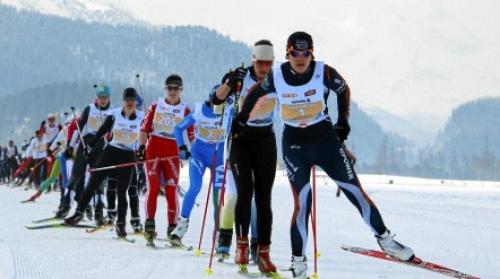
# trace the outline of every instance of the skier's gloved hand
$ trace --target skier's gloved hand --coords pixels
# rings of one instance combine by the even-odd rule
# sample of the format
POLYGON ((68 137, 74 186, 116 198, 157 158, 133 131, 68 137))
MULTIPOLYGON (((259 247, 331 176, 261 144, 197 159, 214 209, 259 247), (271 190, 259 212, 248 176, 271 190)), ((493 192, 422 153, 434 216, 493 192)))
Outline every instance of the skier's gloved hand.
POLYGON ((84 149, 83 150, 85 156, 86 156, 88 162, 90 156, 92 152, 92 147, 89 145, 85 145, 84 149))
POLYGON ((53 155, 53 151, 49 148, 46 148, 47 157, 48 156, 52 156, 53 155))
POLYGON ((233 139, 237 138, 243 134, 244 130, 247 125, 246 122, 241 115, 237 115, 232 121, 231 126, 231 130, 230 132, 233 139))
POLYGON ((41 127, 45 126, 46 122, 47 121, 43 120, 40 125, 40 127, 41 127))
POLYGON ((138 150, 136 152, 136 159, 137 161, 141 161, 145 160, 146 153, 145 146, 143 143, 142 145, 140 145, 138 150))
POLYGON ((191 153, 188 150, 186 146, 187 145, 181 145, 179 148, 179 157, 183 160, 187 160, 191 157, 191 153))
POLYGON ((73 153, 73 147, 68 145, 65 150, 63 154, 66 159, 70 159, 72 157, 73 153))
POLYGON ((335 125, 334 127, 338 138, 341 143, 345 141, 346 140, 351 130, 349 123, 346 121, 338 121, 335 125))
POLYGON ((241 67, 239 67, 233 71, 230 72, 227 79, 226 84, 234 90, 235 90, 238 83, 238 82, 242 83, 247 73, 248 69, 240 66, 241 67))

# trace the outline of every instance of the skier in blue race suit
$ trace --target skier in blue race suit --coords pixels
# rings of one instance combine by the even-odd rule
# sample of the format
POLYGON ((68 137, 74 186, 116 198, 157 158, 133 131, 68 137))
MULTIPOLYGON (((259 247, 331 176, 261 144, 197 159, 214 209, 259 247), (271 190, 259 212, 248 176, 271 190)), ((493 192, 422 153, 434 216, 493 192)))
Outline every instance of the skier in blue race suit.
MULTIPOLYGON (((215 174, 212 179, 213 195, 213 204, 215 209, 218 208, 218 199, 223 180, 224 164, 224 144, 228 123, 231 123, 232 108, 232 104, 226 104, 222 113, 218 114, 214 113, 213 105, 208 101, 201 104, 197 104, 196 109, 181 121, 175 128, 175 137, 179 150, 180 158, 184 160, 189 159, 189 171, 190 185, 184 197, 181 212, 177 226, 173 232, 171 237, 173 242, 179 244, 182 238, 188 230, 189 218, 197 197, 201 189, 204 173, 208 169, 211 175, 215 174), (183 137, 183 131, 195 123, 195 139, 189 152, 183 137)), ((213 92, 219 87, 214 86, 213 92)))

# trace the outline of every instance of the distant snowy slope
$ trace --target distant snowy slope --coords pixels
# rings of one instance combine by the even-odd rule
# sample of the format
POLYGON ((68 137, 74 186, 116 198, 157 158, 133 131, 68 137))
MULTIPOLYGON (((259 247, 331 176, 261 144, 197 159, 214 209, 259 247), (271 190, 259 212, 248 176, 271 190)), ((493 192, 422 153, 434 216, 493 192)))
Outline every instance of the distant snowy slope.
POLYGON ((54 15, 74 19, 79 19, 88 22, 93 22, 104 23, 113 25, 130 24, 146 24, 145 22, 134 17, 127 9, 124 5, 120 5, 120 2, 116 1, 88 0, 2 0, 1 3, 16 7, 15 8, 36 11, 49 15, 54 15))

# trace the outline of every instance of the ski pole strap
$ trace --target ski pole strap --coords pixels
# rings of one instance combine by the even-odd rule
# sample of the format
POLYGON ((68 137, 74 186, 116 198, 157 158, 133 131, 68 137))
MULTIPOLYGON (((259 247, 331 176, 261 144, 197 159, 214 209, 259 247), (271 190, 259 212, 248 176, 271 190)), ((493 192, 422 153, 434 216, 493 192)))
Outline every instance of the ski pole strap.
POLYGON ((98 168, 93 168, 88 171, 92 172, 103 171, 108 170, 126 167, 133 166, 140 164, 153 162, 168 161, 175 158, 178 158, 178 156, 169 156, 171 157, 156 158, 147 160, 131 162, 127 163, 119 164, 111 166, 102 167, 98 168))

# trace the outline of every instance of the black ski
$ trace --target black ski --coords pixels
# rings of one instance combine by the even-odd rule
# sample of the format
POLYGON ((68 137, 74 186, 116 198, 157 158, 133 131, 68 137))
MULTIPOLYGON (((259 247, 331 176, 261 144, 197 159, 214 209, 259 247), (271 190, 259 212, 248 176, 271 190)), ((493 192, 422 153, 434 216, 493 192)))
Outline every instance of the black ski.
POLYGON ((135 243, 135 239, 126 237, 118 237, 117 236, 113 237, 114 240, 123 241, 129 243, 135 243))
POLYGON ((29 226, 24 226, 28 229, 33 230, 41 229, 56 228, 94 228, 96 227, 92 225, 78 224, 74 225, 70 225, 65 223, 54 223, 56 224, 39 225, 29 226))
POLYGON ((32 223, 36 224, 41 223, 53 221, 60 220, 63 218, 59 218, 54 216, 55 217, 51 217, 37 220, 33 220, 32 223))

